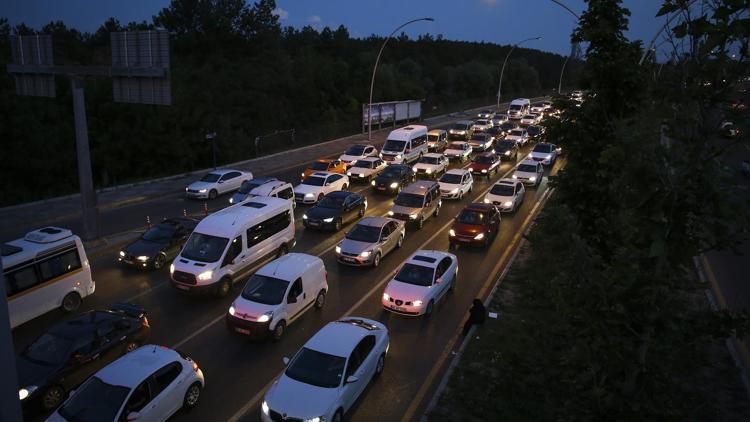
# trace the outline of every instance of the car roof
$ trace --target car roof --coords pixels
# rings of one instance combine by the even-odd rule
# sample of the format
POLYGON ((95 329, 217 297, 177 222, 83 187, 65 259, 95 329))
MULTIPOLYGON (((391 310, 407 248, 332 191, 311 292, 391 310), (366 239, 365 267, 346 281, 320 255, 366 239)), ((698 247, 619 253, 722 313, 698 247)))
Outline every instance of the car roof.
POLYGON ((516 185, 514 184, 518 182, 516 180, 507 178, 502 178, 504 179, 500 179, 494 184, 497 185, 501 185, 499 184, 506 185, 512 185, 510 186, 516 185))
POLYGON ((461 124, 470 125, 474 124, 474 121, 472 120, 462 120, 458 121, 454 124, 461 124))
POLYGON ((447 170, 445 174, 454 174, 463 175, 470 172, 469 170, 462 168, 457 168, 453 169, 447 170))
POLYGON ((416 250, 404 263, 412 263, 412 264, 430 267, 436 267, 440 261, 444 258, 453 255, 446 252, 434 250, 416 250), (434 260, 434 262, 429 262, 430 260, 434 260))
POLYGON ((329 176, 339 174, 339 173, 330 172, 326 171, 316 171, 318 172, 311 173, 310 176, 328 177, 329 176))
POLYGON ((366 329, 354 324, 344 323, 338 321, 334 321, 327 324, 308 340, 303 347, 331 355, 348 358, 352 351, 365 336, 371 334, 370 330, 366 329))
POLYGON ((79 337, 83 334, 93 332, 97 327, 116 320, 121 320, 125 318, 135 319, 125 314, 104 310, 92 310, 79 315, 67 321, 59 323, 51 327, 47 332, 65 338, 71 339, 79 337))
POLYGON ((370 162, 378 160, 380 160, 380 158, 378 157, 368 156, 370 157, 364 157, 357 160, 358 161, 366 161, 370 162))
POLYGON ((496 155, 495 153, 487 151, 488 152, 483 152, 476 155, 475 156, 474 158, 481 157, 495 157, 496 155))
POLYGON ((382 227, 389 222, 394 221, 399 221, 390 218, 377 216, 371 217, 366 217, 360 220, 357 224, 358 225, 373 227, 382 227))
POLYGON ((540 165, 540 162, 538 162, 534 160, 529 159, 525 159, 518 164, 521 165, 523 164, 528 165, 533 165, 535 166, 540 165))
POLYGON ((438 158, 442 157, 445 155, 438 153, 426 153, 428 154, 424 154, 423 157, 438 158))
POLYGON ((239 170, 229 169, 217 169, 206 173, 209 174, 217 174, 222 175, 231 172, 236 172, 245 173, 239 170))
POLYGON ((199 223, 198 219, 189 218, 185 217, 175 217, 171 218, 168 218, 161 221, 156 224, 163 224, 177 226, 175 225, 180 225, 188 227, 193 227, 199 223))
POLYGON ((430 189, 438 185, 435 181, 419 180, 409 185, 402 190, 403 193, 418 194, 424 194, 430 189))
POLYGON ((181 361, 181 357, 175 350, 167 348, 163 346, 151 345, 145 345, 136 350, 126 354, 111 363, 99 371, 96 376, 107 384, 129 387, 134 388, 159 369, 172 362, 181 361))
POLYGON ((269 276, 288 281, 293 281, 313 266, 318 265, 323 266, 322 260, 316 256, 300 253, 289 253, 270 262, 259 269, 256 274, 269 276))

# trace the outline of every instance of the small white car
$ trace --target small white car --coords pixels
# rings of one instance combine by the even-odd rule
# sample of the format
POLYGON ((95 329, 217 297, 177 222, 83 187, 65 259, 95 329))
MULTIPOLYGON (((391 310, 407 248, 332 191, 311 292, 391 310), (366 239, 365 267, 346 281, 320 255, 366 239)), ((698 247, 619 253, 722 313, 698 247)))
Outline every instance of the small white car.
POLYGON ((191 409, 196 406, 205 383, 202 371, 194 361, 182 353, 163 346, 145 345, 121 357, 100 370, 83 383, 47 420, 54 422, 77 421, 165 421, 181 408, 191 409))
POLYGON ((378 152, 377 148, 371 145, 358 144, 350 147, 339 157, 340 162, 341 161, 348 167, 352 166, 357 160, 368 157, 378 157, 378 152))
POLYGON ((445 297, 448 292, 454 289, 457 277, 458 267, 458 260, 455 254, 432 250, 418 250, 409 258, 404 263, 393 278, 387 285, 381 299, 381 304, 385 310, 404 315, 417 316, 421 315, 430 316, 436 303, 445 297))
POLYGON ((244 181, 250 180, 254 177, 251 172, 245 172, 237 170, 224 169, 222 170, 215 170, 205 175, 198 181, 194 182, 185 188, 186 197, 198 199, 214 199, 219 195, 239 189, 244 181))
POLYGON ((340 422, 372 380, 382 373, 389 346, 388 329, 381 323, 373 320, 352 316, 348 316, 327 324, 305 343, 291 360, 285 357, 283 361, 287 366, 285 370, 267 391, 261 404, 261 421, 266 422, 289 420, 299 421, 340 422))
POLYGON ((337 173, 329 172, 316 172, 307 177, 294 188, 295 201, 299 203, 308 204, 316 203, 327 194, 334 191, 342 190, 346 190, 349 185, 349 180, 348 176, 337 173))
POLYGON ((457 159, 463 162, 467 160, 471 154, 472 150, 471 146, 468 142, 462 141, 453 141, 455 142, 450 142, 443 154, 450 160, 453 159, 457 159))
POLYGON ((287 327, 307 311, 313 308, 319 309, 324 306, 328 288, 326 268, 322 260, 318 257, 300 253, 289 253, 263 266, 247 280, 242 292, 230 306, 226 318, 227 327, 230 331, 261 339, 270 336, 277 341, 281 339, 287 327))
POLYGON ((515 141, 520 146, 524 146, 529 140, 528 132, 524 129, 518 128, 517 129, 513 129, 505 136, 505 140, 510 140, 515 141))
POLYGON ((477 115, 478 118, 481 119, 491 119, 494 117, 495 113, 491 110, 481 110, 477 115))
POLYGON ((483 133, 475 133, 469 141, 468 141, 474 152, 483 152, 488 150, 492 148, 494 141, 494 139, 492 135, 488 133, 483 133))
POLYGON ((540 120, 539 115, 535 114, 527 114, 522 117, 520 121, 521 126, 522 125, 533 125, 537 124, 540 120))
POLYGON ((480 132, 484 132, 493 127, 491 120, 487 119, 477 119, 472 126, 472 131, 473 129, 474 133, 480 132))
POLYGON ((520 181, 525 184, 528 185, 538 186, 542 181, 544 174, 544 169, 542 163, 532 160, 526 159, 519 164, 512 176, 513 179, 520 181))
POLYGON ((418 160, 417 164, 413 166, 414 173, 418 176, 436 177, 436 175, 441 174, 446 171, 449 165, 449 159, 442 154, 436 153, 429 153, 424 155, 418 160))
POLYGON ((470 170, 460 168, 462 169, 452 169, 446 172, 439 180, 441 197, 448 199, 462 199, 465 194, 472 192, 473 186, 473 178, 470 170))
POLYGON ((501 179, 495 183, 489 192, 485 195, 484 202, 495 205, 501 212, 515 212, 522 203, 524 199, 526 191, 523 183, 513 179, 501 179))
POLYGON ((544 105, 542 104, 534 104, 536 105, 532 105, 530 109, 531 113, 539 116, 543 116, 543 114, 546 109, 544 105))
POLYGON ((507 114, 495 114, 493 118, 491 120, 494 126, 498 127, 503 123, 509 120, 507 114))
POLYGON ((553 144, 542 142, 535 145, 533 149, 529 155, 528 154, 528 159, 534 160, 548 166, 554 165, 558 154, 558 148, 553 144))
POLYGON ((369 265, 375 267, 379 265, 381 258, 393 250, 402 246, 405 235, 405 221, 384 217, 366 217, 361 220, 346 234, 344 239, 335 247, 337 261, 344 264, 360 266, 369 265))
POLYGON ((373 179, 383 170, 388 166, 383 160, 378 157, 367 157, 357 160, 347 171, 347 175, 351 181, 369 181, 373 179))

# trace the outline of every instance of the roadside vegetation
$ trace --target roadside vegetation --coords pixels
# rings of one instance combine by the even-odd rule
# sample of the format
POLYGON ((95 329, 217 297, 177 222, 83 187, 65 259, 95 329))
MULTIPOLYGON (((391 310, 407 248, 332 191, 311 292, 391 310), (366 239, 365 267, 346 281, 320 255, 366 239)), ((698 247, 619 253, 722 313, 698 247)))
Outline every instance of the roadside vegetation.
MULTIPOLYGON (((728 115, 727 104, 749 74, 748 57, 749 12, 744 3, 728 0, 705 2, 700 12, 685 10, 686 0, 665 0, 660 13, 681 13, 683 18, 674 22, 664 43, 675 55, 663 66, 650 60, 638 66, 643 46, 625 39, 629 13, 618 0, 587 0, 588 7, 571 37, 587 47, 581 83, 589 92, 581 106, 562 98, 556 104, 564 109, 559 119, 550 121, 546 137, 568 153, 567 164, 552 181, 555 192, 528 236, 530 248, 497 294, 490 311, 500 311, 500 321, 489 320, 471 342, 432 418, 439 420, 743 420, 750 412, 748 397, 724 346, 724 339, 747 334, 748 311, 711 310, 693 268, 693 257, 709 249, 730 249, 745 235, 736 227, 748 227, 748 205, 732 198, 728 175, 740 169, 725 169, 717 157, 743 140, 717 143, 718 126, 728 115)), ((732 114, 735 123, 746 126, 747 112, 732 114)))
MULTIPOLYGON (((263 138, 261 153, 354 134, 361 130, 362 104, 367 102, 372 68, 383 37, 352 37, 346 27, 316 29, 310 26, 299 29, 284 27, 273 13, 276 5, 274 0, 261 0, 255 3, 240 0, 214 1, 174 0, 147 22, 122 23, 111 17, 93 34, 83 33, 57 20, 37 29, 21 24, 11 27, 5 19, 0 19, 0 55, 7 63, 10 58, 9 34, 52 33, 56 64, 110 64, 110 31, 164 28, 172 32, 172 107, 113 104, 109 78, 88 78, 86 84, 87 113, 95 185, 100 187, 209 167, 212 161, 211 146, 204 137, 209 130, 217 133, 219 163, 231 163, 256 156, 254 138, 283 130, 280 135, 263 138)), ((373 98, 374 102, 424 98, 423 114, 431 115, 494 103, 501 63, 511 46, 446 40, 440 35, 423 35, 413 40, 402 34, 390 42, 379 67, 373 98)), ((74 134, 70 83, 64 78, 57 78, 57 99, 16 97, 13 78, 4 71, 0 73, 0 107, 5 177, 0 178, 0 206, 78 191, 74 134)), ((517 95, 533 96, 556 89, 564 56, 519 47, 512 55, 504 76, 503 97, 509 99, 517 95)), ((577 66, 574 59, 566 67, 565 85, 573 86, 577 66)), ((434 30, 424 26, 425 34, 434 30)))

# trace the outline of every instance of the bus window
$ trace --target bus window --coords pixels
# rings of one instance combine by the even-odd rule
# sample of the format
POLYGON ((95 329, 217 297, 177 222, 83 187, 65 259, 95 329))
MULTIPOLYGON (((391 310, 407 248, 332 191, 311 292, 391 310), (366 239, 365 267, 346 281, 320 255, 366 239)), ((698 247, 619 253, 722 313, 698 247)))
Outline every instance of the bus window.
POLYGON ((43 280, 46 281, 75 270, 81 267, 80 261, 77 250, 74 249, 59 255, 54 256, 38 263, 41 275, 43 280))

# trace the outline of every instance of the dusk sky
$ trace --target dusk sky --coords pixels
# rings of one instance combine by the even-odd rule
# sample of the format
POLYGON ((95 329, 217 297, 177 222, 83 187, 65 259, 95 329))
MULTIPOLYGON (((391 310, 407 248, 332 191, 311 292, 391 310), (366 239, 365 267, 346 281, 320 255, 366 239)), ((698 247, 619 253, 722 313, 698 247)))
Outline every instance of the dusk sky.
MULTIPOLYGON (((564 54, 570 51, 569 36, 575 25, 575 18, 565 10, 550 0, 463 0, 459 1, 437 0, 383 0, 373 1, 351 0, 278 0, 277 6, 282 25, 300 28, 309 24, 318 29, 328 26, 334 28, 341 24, 345 25, 353 37, 365 37, 371 34, 387 35, 397 26, 410 19, 428 16, 435 18, 435 23, 419 22, 411 25, 405 32, 411 36, 425 33, 440 34, 449 39, 492 42, 502 44, 510 44, 526 38, 541 36, 542 40, 527 43, 527 47, 564 54)), ((83 31, 95 31, 107 17, 113 16, 121 22, 150 20, 159 10, 169 4, 169 0, 9 0, 0 4, 0 16, 8 17, 11 24, 23 22, 36 29, 52 20, 62 20, 68 25, 83 31)), ((665 21, 654 17, 662 2, 658 0, 625 0, 624 4, 631 12, 629 38, 648 41, 665 21)), ((584 9, 585 3, 580 0, 562 0, 578 14, 584 9)))

